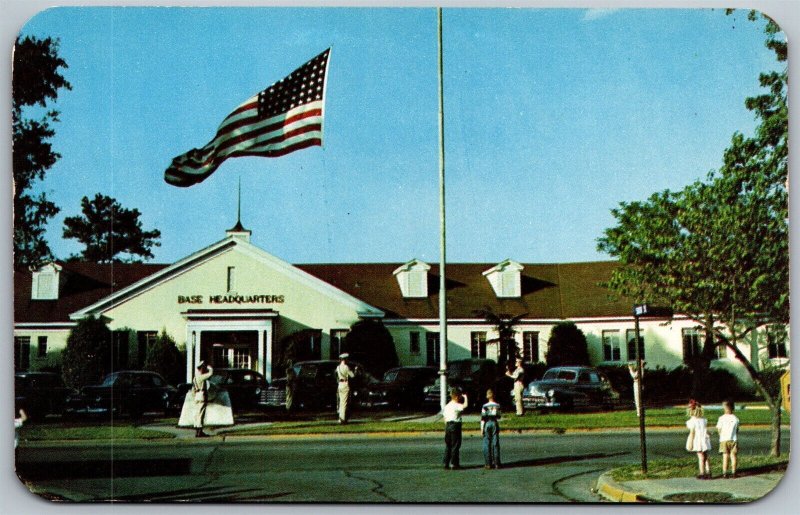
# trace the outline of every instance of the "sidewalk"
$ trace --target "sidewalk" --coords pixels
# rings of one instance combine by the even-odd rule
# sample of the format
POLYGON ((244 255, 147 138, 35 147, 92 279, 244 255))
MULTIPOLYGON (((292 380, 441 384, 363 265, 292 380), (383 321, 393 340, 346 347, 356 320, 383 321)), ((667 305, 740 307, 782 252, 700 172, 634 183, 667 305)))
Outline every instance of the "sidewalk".
POLYGON ((654 479, 617 482, 613 480, 610 471, 600 476, 597 481, 597 492, 606 499, 613 502, 636 503, 654 502, 659 503, 701 503, 705 502, 728 503, 737 503, 753 501, 763 497, 773 490, 784 476, 784 472, 768 472, 742 476, 735 479, 724 479, 719 477, 709 480, 700 480, 693 478, 654 479))

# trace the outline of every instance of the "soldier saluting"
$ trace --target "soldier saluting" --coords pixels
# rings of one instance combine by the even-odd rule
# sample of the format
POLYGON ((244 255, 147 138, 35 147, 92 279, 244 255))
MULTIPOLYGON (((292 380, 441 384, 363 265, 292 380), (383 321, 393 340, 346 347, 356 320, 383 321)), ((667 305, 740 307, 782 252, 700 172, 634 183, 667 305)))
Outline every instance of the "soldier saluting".
POLYGON ((339 424, 346 424, 348 416, 348 409, 350 390, 350 380, 356 376, 348 365, 346 360, 349 356, 349 353, 344 353, 339 356, 341 361, 335 371, 338 382, 337 393, 337 408, 339 424))

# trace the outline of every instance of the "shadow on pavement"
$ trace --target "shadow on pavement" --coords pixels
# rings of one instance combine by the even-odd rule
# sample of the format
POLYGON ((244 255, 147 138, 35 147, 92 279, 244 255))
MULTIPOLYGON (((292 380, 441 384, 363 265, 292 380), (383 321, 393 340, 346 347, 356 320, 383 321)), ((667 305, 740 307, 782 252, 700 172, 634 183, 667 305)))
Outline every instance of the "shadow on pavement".
POLYGON ((614 453, 598 453, 579 455, 557 456, 542 458, 516 461, 503 463, 502 468, 532 467, 578 461, 589 460, 612 457, 628 454, 628 452, 618 452, 614 453))
POLYGON ((29 481, 63 479, 83 479, 111 477, 181 476, 190 474, 191 459, 174 459, 134 459, 98 460, 78 461, 60 465, 52 462, 18 463, 16 469, 17 474, 21 479, 29 481))

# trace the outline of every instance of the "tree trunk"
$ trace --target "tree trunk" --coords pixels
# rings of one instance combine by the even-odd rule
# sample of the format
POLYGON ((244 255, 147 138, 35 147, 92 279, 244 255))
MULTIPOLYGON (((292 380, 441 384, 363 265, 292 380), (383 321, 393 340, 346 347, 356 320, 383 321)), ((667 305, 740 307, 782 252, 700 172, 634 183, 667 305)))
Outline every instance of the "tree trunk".
POLYGON ((779 393, 775 403, 771 408, 772 413, 771 436, 771 447, 770 454, 775 457, 779 457, 781 454, 781 424, 782 420, 781 403, 781 393, 779 393))

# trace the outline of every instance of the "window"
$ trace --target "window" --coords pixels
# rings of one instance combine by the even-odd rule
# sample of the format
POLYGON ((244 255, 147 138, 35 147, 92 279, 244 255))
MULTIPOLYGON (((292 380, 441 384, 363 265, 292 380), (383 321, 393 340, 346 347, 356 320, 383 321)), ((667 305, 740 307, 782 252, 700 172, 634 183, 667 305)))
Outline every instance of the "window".
POLYGON ((227 269, 227 292, 233 292, 236 290, 235 277, 235 267, 229 266, 227 269))
POLYGON ((779 326, 769 326, 766 332, 768 356, 771 359, 788 358, 786 343, 786 333, 785 329, 779 326))
MULTIPOLYGON (((627 347, 627 358, 630 362, 636 360, 636 331, 632 329, 628 329, 626 333, 627 347)), ((644 338, 640 330, 639 339, 640 342, 639 347, 639 355, 642 360, 646 359, 645 358, 645 342, 644 338)))
POLYGON ((39 336, 37 339, 37 358, 46 358, 47 354, 47 344, 48 336, 39 336))
POLYGON ((234 368, 240 368, 247 369, 251 368, 251 356, 248 348, 243 346, 237 346, 232 349, 232 364, 234 368))
POLYGON ((420 355, 420 333, 417 331, 413 331, 409 333, 409 353, 412 355, 420 355))
POLYGON ((140 368, 145 363, 148 350, 155 342, 157 338, 157 331, 137 331, 137 362, 140 368))
POLYGON ((14 357, 15 371, 27 371, 30 366, 30 337, 26 336, 22 337, 14 337, 14 357))
POLYGON ((701 340, 702 334, 697 328, 691 328, 687 329, 683 329, 682 333, 683 345, 683 359, 686 364, 701 354, 702 347, 701 340))
POLYGON ((427 297, 427 271, 421 270, 415 270, 408 273, 407 277, 408 283, 408 297, 413 297, 418 298, 427 297))
POLYGON ((522 354, 524 362, 528 362, 535 363, 539 361, 539 332, 531 331, 522 332, 523 344, 522 354))
POLYGON ((620 335, 618 330, 604 330, 602 333, 602 340, 604 361, 621 361, 620 344, 620 335))
POLYGON ((426 335, 426 345, 427 349, 426 358, 426 364, 429 366, 438 366, 440 360, 439 337, 439 332, 428 332, 426 335))
POLYGON ((343 346, 344 339, 348 331, 347 329, 332 329, 330 335, 330 350, 329 354, 331 359, 337 359, 341 353, 343 346))
POLYGON ((718 339, 715 348, 715 359, 727 359, 727 347, 721 339, 718 339))
POLYGON ((474 358, 486 358, 486 332, 471 332, 471 356, 474 358))

